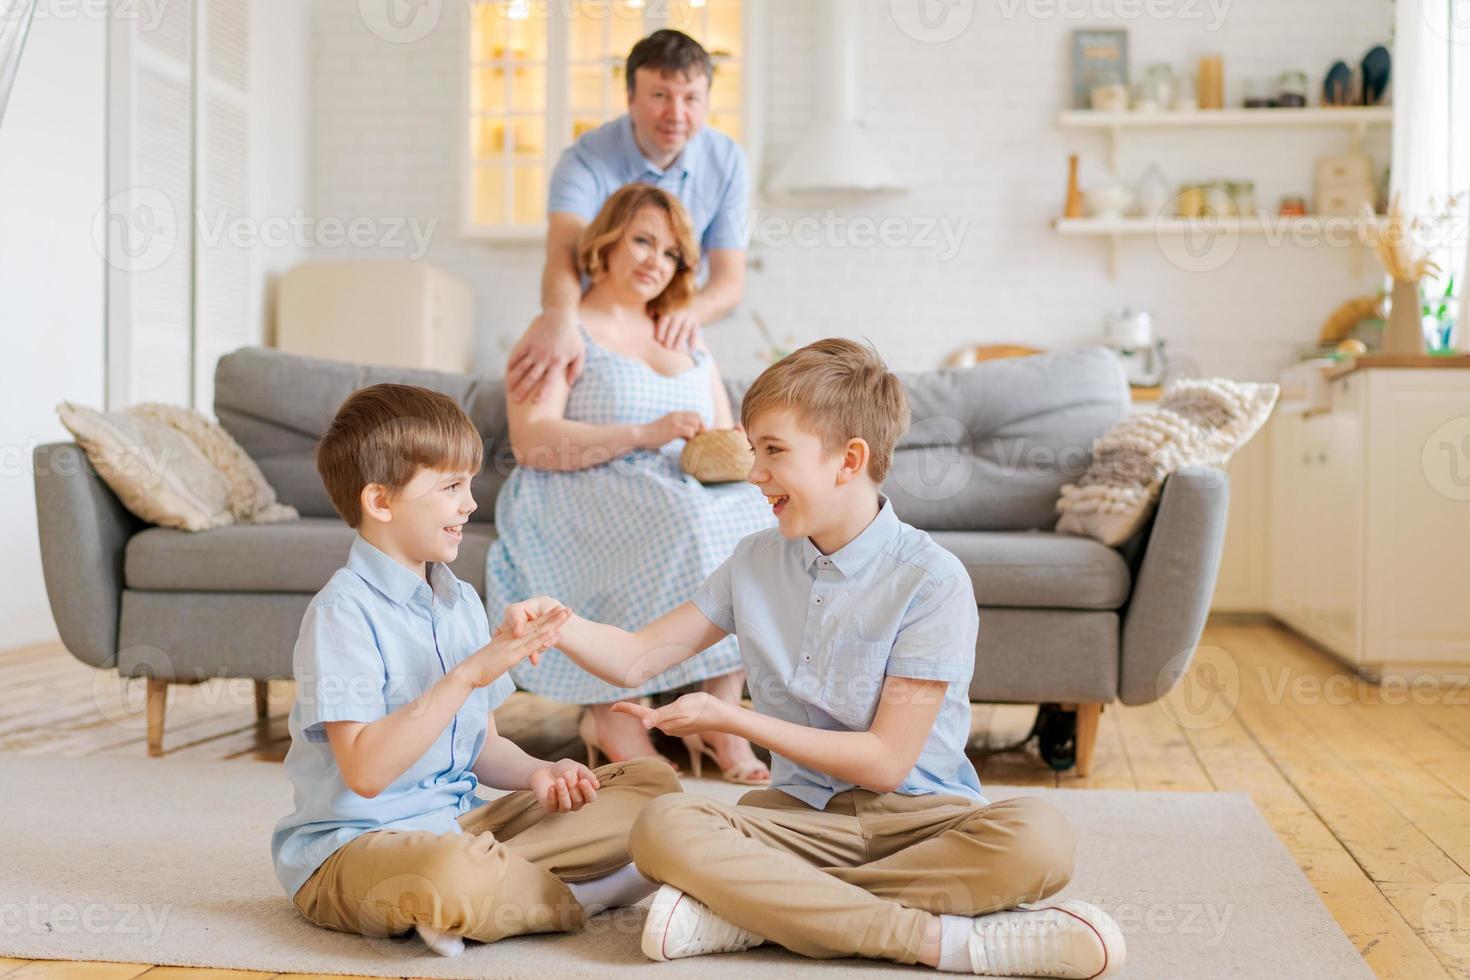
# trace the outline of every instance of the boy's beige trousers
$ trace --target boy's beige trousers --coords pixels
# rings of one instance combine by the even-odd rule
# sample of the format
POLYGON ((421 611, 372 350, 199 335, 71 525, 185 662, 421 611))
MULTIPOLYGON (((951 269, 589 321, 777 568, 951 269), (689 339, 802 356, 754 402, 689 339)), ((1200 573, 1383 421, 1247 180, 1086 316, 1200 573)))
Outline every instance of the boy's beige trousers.
POLYGON ((682 889, 727 920, 808 957, 863 956, 913 964, 932 914, 980 915, 1051 896, 1071 879, 1075 843, 1071 827, 1055 806, 1035 798, 1016 798, 984 806, 959 796, 880 794, 858 788, 835 795, 821 812, 776 789, 748 792, 736 806, 686 794, 664 796, 648 804, 634 826, 629 850, 644 877, 682 889))
POLYGON ((594 770, 601 784, 595 801, 572 813, 547 814, 529 791, 518 791, 485 804, 459 817, 462 833, 387 830, 365 833, 334 852, 295 895, 295 905, 310 921, 328 928, 373 936, 394 936, 420 925, 485 942, 523 933, 572 930, 581 926, 584 913, 564 883, 600 878, 629 863, 628 837, 639 814, 654 798, 681 791, 679 781, 669 765, 649 758, 603 766, 594 770))

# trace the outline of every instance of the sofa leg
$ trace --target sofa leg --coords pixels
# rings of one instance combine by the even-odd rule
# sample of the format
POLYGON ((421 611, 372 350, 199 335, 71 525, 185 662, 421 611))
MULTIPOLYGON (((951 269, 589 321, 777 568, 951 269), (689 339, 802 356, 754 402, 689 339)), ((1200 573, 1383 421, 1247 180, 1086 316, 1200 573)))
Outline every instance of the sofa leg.
POLYGON ((163 735, 169 682, 149 677, 147 681, 146 721, 147 727, 147 750, 149 756, 158 757, 163 755, 163 735))
POLYGON ((1100 717, 1105 705, 1098 703, 1082 703, 1077 705, 1076 720, 1077 724, 1076 737, 1076 772, 1079 777, 1088 777, 1091 771, 1100 717))
POLYGON ((269 680, 255 680, 254 685, 256 716, 258 720, 265 720, 269 715, 269 680))

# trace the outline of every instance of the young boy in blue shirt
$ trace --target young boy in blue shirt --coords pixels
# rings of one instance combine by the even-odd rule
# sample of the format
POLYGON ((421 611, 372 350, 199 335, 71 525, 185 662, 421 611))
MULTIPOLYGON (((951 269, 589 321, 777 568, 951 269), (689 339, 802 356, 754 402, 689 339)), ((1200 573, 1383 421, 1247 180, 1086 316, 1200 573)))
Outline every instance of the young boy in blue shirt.
POLYGON ((470 419, 450 397, 427 389, 385 383, 357 391, 344 402, 316 450, 316 463, 336 510, 358 532, 344 566, 308 605, 293 656, 299 695, 288 720, 292 742, 284 767, 295 788, 295 811, 276 826, 271 848, 278 879, 301 913, 319 926, 384 937, 416 929, 433 951, 454 956, 467 938, 486 942, 521 933, 574 929, 598 910, 639 901, 654 889, 630 862, 627 841, 633 822, 647 803, 680 787, 668 765, 641 759, 591 770, 578 762, 537 760, 497 733, 492 712, 514 689, 508 669, 554 645, 568 612, 549 608, 518 638, 490 637, 488 616, 475 590, 450 572, 474 503, 469 481, 481 468, 483 445, 470 419), (474 793, 479 784, 516 791, 488 803, 474 793))
MULTIPOLYGON (((654 960, 745 949, 769 940, 810 957, 864 956, 976 974, 1099 978, 1122 966, 1125 942, 1115 922, 1092 904, 1074 900, 1021 908, 1058 892, 1071 878, 1075 838, 1060 811, 1036 798, 985 801, 975 770, 964 753, 971 727, 968 696, 979 620, 971 581, 962 563, 923 532, 901 522, 879 489, 910 413, 901 384, 871 348, 830 338, 807 346, 766 369, 745 395, 741 420, 757 457, 748 476, 770 499, 779 527, 747 536, 691 599, 634 634, 574 616, 562 627, 558 648, 607 682, 633 687, 734 632, 739 640, 754 711, 691 693, 658 710, 623 702, 618 707, 677 737, 716 731, 737 734, 772 750, 772 787, 747 793, 736 806, 682 794, 654 800, 636 821, 629 846, 640 872, 660 884, 641 938, 644 953, 654 960)), ((497 635, 515 636, 559 604, 545 596, 509 607, 497 635)))

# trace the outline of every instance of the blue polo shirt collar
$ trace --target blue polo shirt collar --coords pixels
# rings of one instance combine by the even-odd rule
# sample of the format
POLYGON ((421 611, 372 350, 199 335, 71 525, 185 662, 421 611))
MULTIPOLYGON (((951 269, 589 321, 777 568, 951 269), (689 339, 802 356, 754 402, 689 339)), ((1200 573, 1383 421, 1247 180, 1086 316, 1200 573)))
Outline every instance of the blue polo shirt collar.
POLYGON ((823 558, 846 577, 852 576, 886 548, 899 535, 901 524, 886 496, 879 494, 879 513, 862 532, 846 545, 830 555, 824 556, 808 537, 803 539, 803 567, 810 569, 823 558))
MULTIPOLYGON (((347 566, 375 589, 394 602, 407 605, 425 585, 413 572, 370 543, 359 533, 355 537, 349 552, 347 566)), ((453 606, 459 598, 458 580, 447 566, 438 562, 427 562, 427 579, 435 597, 448 606, 453 606)))
MULTIPOLYGON (((651 163, 643 153, 637 143, 634 134, 633 124, 630 115, 625 115, 619 130, 621 134, 622 149, 630 170, 641 168, 646 172, 652 174, 657 178, 672 172, 686 178, 692 173, 687 162, 691 156, 688 144, 669 167, 661 170, 651 163)), ((700 136, 697 131, 688 143, 691 143, 700 136)))

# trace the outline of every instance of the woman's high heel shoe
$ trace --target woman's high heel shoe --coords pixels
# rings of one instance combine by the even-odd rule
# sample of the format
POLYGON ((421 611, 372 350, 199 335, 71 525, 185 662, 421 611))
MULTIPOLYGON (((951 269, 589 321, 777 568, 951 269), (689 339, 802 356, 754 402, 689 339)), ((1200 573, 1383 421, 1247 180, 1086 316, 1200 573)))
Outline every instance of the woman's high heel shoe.
MULTIPOLYGON (((602 747, 598 740, 596 723, 591 711, 584 709, 580 716, 578 726, 578 734, 587 751, 589 768, 596 769, 601 758, 605 758, 609 763, 627 760, 613 760, 602 747)), ((668 764, 676 773, 680 773, 678 766, 670 759, 660 754, 652 756, 668 764)))
MULTIPOLYGON (((770 786, 771 778, 768 767, 755 758, 721 771, 724 781, 734 784, 753 786, 770 786), (756 777, 757 772, 765 772, 764 778, 756 777)), ((708 756, 718 765, 718 756, 712 748, 706 745, 701 734, 680 737, 689 755, 691 768, 694 778, 701 778, 704 757, 708 756)))

